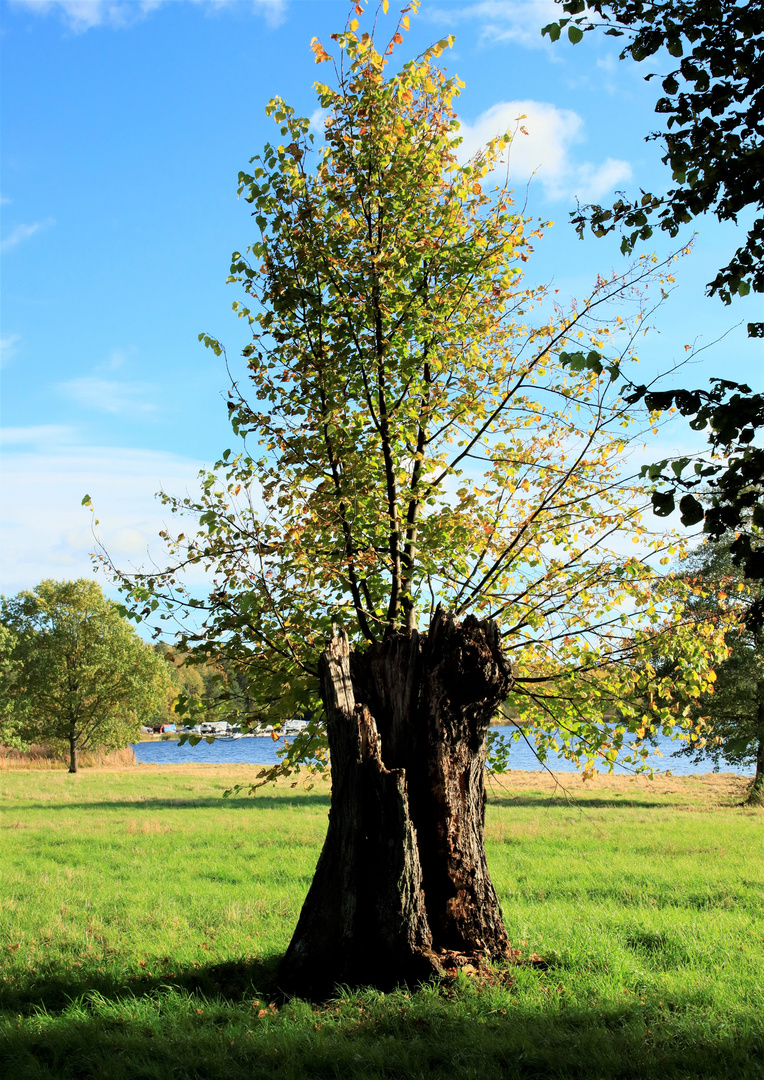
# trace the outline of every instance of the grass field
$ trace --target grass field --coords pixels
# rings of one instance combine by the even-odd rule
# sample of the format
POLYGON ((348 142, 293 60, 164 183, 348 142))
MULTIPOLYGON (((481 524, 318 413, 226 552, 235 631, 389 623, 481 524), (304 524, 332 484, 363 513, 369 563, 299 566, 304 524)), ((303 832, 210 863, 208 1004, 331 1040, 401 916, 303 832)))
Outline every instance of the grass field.
POLYGON ((506 965, 475 981, 464 976, 416 991, 343 993, 321 1005, 279 1000, 273 979, 308 887, 326 827, 329 787, 268 789, 254 799, 222 800, 222 791, 247 770, 213 767, 141 767, 80 772, 3 771, 0 777, 0 1074, 4 1080, 178 1078, 365 1078, 609 1078, 764 1077, 764 901, 763 811, 738 808, 745 783, 730 777, 645 780, 565 778, 567 794, 540 774, 507 773, 490 800, 487 827, 489 860, 512 943, 526 955, 538 953, 547 963, 506 965))

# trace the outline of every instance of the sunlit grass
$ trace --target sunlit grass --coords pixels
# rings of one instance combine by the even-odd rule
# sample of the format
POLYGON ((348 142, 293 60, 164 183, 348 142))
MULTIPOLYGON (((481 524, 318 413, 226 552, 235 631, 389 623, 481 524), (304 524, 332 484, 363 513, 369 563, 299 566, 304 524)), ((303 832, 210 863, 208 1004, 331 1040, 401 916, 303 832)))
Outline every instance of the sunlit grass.
POLYGON ((487 822, 489 860, 514 948, 543 957, 546 965, 511 964, 476 982, 463 978, 414 991, 346 993, 323 1005, 281 1001, 274 980, 278 957, 286 948, 312 875, 326 826, 329 786, 269 789, 252 799, 222 800, 222 792, 247 771, 228 767, 133 768, 79 773, 5 772, 0 777, 0 937, 1 1075, 11 1077, 217 1078, 388 1077, 761 1077, 764 1048, 764 939, 762 831, 764 812, 736 807, 745 785, 728 777, 647 782, 566 779, 568 797, 539 775, 509 773, 492 795, 487 822))

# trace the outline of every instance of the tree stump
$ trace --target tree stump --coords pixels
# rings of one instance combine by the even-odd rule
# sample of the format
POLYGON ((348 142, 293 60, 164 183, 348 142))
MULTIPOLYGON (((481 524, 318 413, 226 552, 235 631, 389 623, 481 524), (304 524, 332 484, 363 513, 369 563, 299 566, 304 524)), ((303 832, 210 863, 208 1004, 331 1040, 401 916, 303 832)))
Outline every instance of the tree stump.
POLYGON ((370 985, 385 990, 402 983, 416 983, 442 971, 440 955, 450 951, 481 959, 505 956, 509 947, 498 901, 487 867, 484 846, 486 735, 491 718, 512 687, 510 665, 502 653, 496 624, 469 616, 461 623, 438 607, 427 633, 393 633, 361 654, 350 649, 346 634, 336 632, 321 657, 320 669, 331 757, 332 799, 327 836, 300 918, 279 972, 279 986, 284 992, 314 998, 326 996, 337 984, 370 985))

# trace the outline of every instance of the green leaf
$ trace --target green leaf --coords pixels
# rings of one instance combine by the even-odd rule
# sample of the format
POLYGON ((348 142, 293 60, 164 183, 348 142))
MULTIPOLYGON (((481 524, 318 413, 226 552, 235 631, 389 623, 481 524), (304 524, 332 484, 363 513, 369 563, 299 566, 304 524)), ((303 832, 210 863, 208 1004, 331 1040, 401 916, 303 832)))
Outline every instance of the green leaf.
POLYGON ((677 478, 679 478, 690 460, 688 457, 683 457, 671 463, 672 470, 677 478))
POLYGON ((568 36, 571 43, 576 44, 582 40, 583 36, 583 32, 578 26, 570 26, 568 29, 568 36))
POLYGON ((674 510, 675 506, 674 491, 662 492, 652 492, 651 498, 654 512, 658 517, 668 517, 674 510))
POLYGON ((678 90, 678 82, 674 76, 668 76, 663 81, 662 86, 666 93, 670 95, 675 95, 678 90))
POLYGON ((601 355, 592 349, 586 356, 581 352, 569 353, 564 351, 559 354, 559 360, 562 365, 570 368, 570 370, 577 372, 585 370, 589 370, 598 375, 602 373, 604 369, 601 355))
POLYGON ((686 494, 681 499, 679 505, 681 513, 680 519, 683 525, 687 526, 691 526, 696 524, 703 520, 705 512, 702 505, 691 494, 686 494))

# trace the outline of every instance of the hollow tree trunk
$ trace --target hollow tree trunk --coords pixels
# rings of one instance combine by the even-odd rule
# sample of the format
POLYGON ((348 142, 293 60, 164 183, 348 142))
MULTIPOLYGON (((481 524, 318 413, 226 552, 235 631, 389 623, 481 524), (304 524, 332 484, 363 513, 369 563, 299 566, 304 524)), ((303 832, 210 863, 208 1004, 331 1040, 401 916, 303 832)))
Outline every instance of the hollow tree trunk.
POLYGON ((351 651, 345 634, 335 634, 321 658, 321 678, 331 756, 332 800, 327 835, 313 881, 278 976, 283 991, 316 998, 341 983, 389 988, 401 982, 416 982, 442 970, 440 957, 446 950, 494 959, 507 953, 508 944, 498 900, 488 872, 484 847, 486 733, 492 716, 509 691, 512 680, 509 664, 502 654, 496 624, 469 616, 461 624, 438 608, 426 635, 393 633, 361 654, 351 651))

